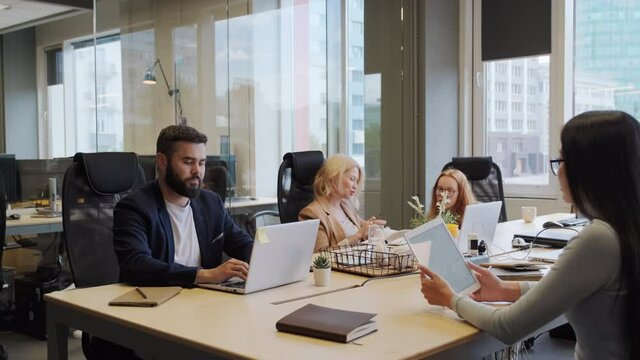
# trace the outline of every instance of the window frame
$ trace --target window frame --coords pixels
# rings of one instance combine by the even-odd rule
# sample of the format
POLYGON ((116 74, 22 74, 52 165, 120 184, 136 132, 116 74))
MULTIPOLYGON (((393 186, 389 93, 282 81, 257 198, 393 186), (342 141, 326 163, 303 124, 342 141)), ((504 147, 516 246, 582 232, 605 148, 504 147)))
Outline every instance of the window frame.
MULTIPOLYGON (((560 152, 560 131, 566 120, 573 116, 573 64, 574 0, 569 0, 552 1, 552 50, 550 55, 549 72, 549 119, 547 129, 549 133, 549 147, 548 151, 550 159, 560 152)), ((463 154, 463 156, 487 156, 487 125, 484 121, 484 64, 481 59, 481 1, 466 2, 466 7, 472 7, 471 15, 465 17, 466 26, 472 26, 472 45, 464 51, 463 57, 470 57, 472 65, 471 77, 467 77, 461 87, 471 89, 471 99, 472 107, 469 115, 471 130, 471 139, 463 139, 471 142, 471 154, 463 154)), ((549 170, 547 185, 524 185, 504 184, 505 197, 553 199, 561 199, 558 183, 549 170)), ((464 120, 460 125, 465 126, 464 120)))

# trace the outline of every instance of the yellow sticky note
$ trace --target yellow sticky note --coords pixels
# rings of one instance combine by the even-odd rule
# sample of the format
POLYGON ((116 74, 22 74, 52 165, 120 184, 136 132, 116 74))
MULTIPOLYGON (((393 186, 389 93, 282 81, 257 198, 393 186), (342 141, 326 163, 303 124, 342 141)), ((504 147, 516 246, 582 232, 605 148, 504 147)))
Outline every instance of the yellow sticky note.
POLYGON ((256 232, 255 240, 259 242, 259 243, 264 244, 269 242, 269 239, 267 235, 266 230, 265 228, 258 228, 256 232))

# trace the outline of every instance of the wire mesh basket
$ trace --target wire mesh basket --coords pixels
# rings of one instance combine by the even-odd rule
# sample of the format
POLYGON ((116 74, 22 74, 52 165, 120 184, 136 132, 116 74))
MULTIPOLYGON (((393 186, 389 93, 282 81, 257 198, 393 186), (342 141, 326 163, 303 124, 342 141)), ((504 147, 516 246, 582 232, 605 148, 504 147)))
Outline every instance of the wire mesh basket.
POLYGON ((331 260, 332 269, 345 272, 372 277, 392 275, 417 271, 418 267, 418 262, 405 244, 405 248, 399 247, 377 247, 373 244, 359 244, 357 245, 347 245, 331 247, 322 252, 331 260))

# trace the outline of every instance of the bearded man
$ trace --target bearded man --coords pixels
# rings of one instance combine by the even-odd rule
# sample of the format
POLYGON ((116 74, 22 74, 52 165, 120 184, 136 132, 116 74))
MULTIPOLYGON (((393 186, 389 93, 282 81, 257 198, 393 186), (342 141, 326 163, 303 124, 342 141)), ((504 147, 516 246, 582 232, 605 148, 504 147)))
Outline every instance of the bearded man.
POLYGON ((221 198, 215 193, 202 188, 206 162, 206 147, 207 137, 192 127, 173 125, 163 129, 157 139, 156 165, 159 178, 119 201, 115 208, 113 232, 114 246, 120 266, 120 281, 143 286, 167 286, 174 285, 189 287, 199 283, 219 283, 233 277, 246 278, 253 241, 250 236, 235 224, 226 210, 221 198), (222 263, 223 251, 232 258, 222 263))

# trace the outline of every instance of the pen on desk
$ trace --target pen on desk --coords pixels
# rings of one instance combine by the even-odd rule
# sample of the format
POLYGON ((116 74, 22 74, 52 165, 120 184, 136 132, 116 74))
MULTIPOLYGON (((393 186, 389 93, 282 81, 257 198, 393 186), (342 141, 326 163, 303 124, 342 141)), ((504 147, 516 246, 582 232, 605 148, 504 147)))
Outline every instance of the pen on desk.
POLYGON ((136 287, 135 290, 145 299, 147 299, 147 297, 145 293, 144 294, 143 290, 138 287, 136 287))

